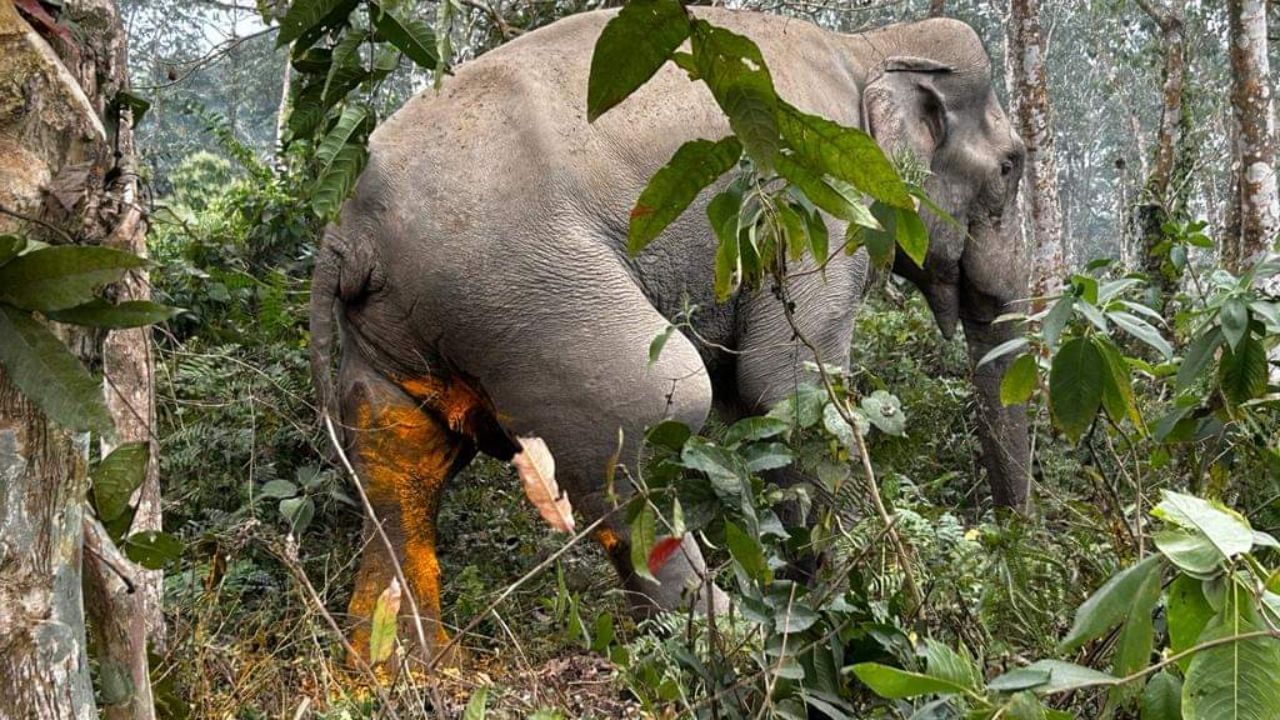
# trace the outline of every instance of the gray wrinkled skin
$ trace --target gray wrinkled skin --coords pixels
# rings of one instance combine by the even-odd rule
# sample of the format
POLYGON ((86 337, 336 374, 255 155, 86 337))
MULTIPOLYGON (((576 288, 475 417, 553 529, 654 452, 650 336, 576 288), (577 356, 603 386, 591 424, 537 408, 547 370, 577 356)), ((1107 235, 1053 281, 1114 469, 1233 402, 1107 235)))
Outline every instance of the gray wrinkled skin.
MULTIPOLYGON (((613 11, 580 14, 531 33, 461 67, 438 94, 428 91, 413 99, 373 134, 370 164, 318 258, 313 299, 313 338, 318 388, 326 407, 335 404, 328 382, 333 297, 344 329, 339 394, 365 373, 393 376, 463 373, 490 395, 502 423, 516 436, 542 436, 556 458, 558 480, 587 522, 609 510, 602 483, 622 430, 624 461, 632 470, 645 427, 669 417, 700 427, 714 406, 728 417, 762 412, 794 387, 810 354, 800 348, 770 292, 744 293, 719 306, 712 297, 714 243, 702 198, 637 259, 625 254, 628 213, 647 181, 688 139, 724 137, 730 129, 708 91, 668 63, 648 85, 591 125, 584 119, 591 48, 613 11), (687 301, 701 307, 694 323, 700 340, 677 332, 651 367, 646 349, 687 301)), ((751 37, 762 49, 780 95, 800 109, 869 130, 889 152, 906 145, 933 168, 926 189, 971 235, 929 216, 932 245, 924 271, 901 257, 894 268, 920 286, 947 337, 963 319, 975 360, 1010 334, 989 322, 1025 295, 1025 264, 1013 206, 1024 153, 991 89, 989 61, 974 31, 958 21, 933 20, 844 37, 794 19, 698 7, 698 16, 751 37)), ((853 314, 867 284, 866 255, 859 253, 790 283, 799 323, 829 364, 848 362, 853 314)), ((1028 446, 1024 408, 1000 408, 997 388, 1004 364, 996 363, 977 373, 984 455, 997 503, 1018 506, 1026 497, 1028 446)), ((660 588, 628 576, 627 585, 661 607, 675 607, 702 569, 702 557, 692 540, 662 571, 660 588)), ((625 523, 616 517, 609 524, 625 539, 625 523)), ((833 239, 844 229, 832 222, 833 239)))

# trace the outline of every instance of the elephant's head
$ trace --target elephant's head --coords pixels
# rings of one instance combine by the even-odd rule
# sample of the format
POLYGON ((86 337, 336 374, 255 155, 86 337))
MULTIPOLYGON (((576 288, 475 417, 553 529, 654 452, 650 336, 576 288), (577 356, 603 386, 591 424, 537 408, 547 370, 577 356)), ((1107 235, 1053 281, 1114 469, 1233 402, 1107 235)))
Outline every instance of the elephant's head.
POLYGON ((1027 296, 1028 257, 1021 238, 1017 196, 1026 151, 992 89, 988 59, 974 31, 959 22, 938 20, 889 28, 876 44, 877 59, 864 87, 863 100, 866 126, 887 154, 911 153, 930 173, 924 185, 929 196, 956 221, 951 223, 922 208, 931 241, 923 268, 900 251, 893 270, 913 282, 923 292, 944 336, 951 338, 958 322, 963 325, 970 352, 981 417, 979 425, 983 456, 996 504, 1020 507, 1026 499, 1029 475, 1029 441, 1025 406, 1002 407, 998 389, 1011 355, 977 369, 976 362, 992 348, 1016 335, 1013 323, 992 323, 997 317, 1015 309, 1027 296))

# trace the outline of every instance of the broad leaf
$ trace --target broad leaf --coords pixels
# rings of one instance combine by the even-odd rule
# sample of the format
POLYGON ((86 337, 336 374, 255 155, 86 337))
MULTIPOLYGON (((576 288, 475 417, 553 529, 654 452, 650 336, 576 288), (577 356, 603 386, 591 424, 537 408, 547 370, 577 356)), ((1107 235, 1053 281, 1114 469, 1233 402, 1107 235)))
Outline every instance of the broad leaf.
POLYGON ((94 246, 58 246, 45 248, 21 255, 0 267, 0 301, 28 310, 47 312, 63 310, 84 304, 94 299, 95 289, 118 280, 126 270, 143 267, 147 261, 135 255, 110 248, 94 246))
POLYGON ((0 265, 3 265, 18 255, 26 247, 26 241, 24 237, 18 235, 8 234, 0 234, 0 265))
POLYGON ((926 670, 928 675, 951 682, 956 685, 976 690, 983 684, 982 671, 962 645, 961 652, 957 652, 944 644, 929 638, 925 643, 926 670))
POLYGON ((399 613, 402 592, 397 578, 393 577, 388 585, 380 594, 376 601, 372 617, 369 640, 369 659, 372 664, 384 663, 391 655, 395 647, 399 613))
POLYGON ((591 123, 629 96, 652 77, 690 34, 690 22, 679 0, 631 0, 606 25, 594 47, 587 89, 587 118, 591 123))
POLYGON ((1173 357, 1173 349, 1169 342, 1160 334, 1158 330, 1146 321, 1132 314, 1125 312, 1116 311, 1108 313, 1108 317, 1127 332, 1158 351, 1166 361, 1173 357))
POLYGON ((928 250, 929 240, 927 229, 918 214, 912 210, 897 208, 896 236, 898 245, 911 260, 919 267, 923 267, 928 250))
POLYGON ((93 378, 79 361, 48 328, 21 310, 0 303, 0 363, 15 386, 30 399, 52 420, 73 430, 111 434, 114 424, 106 406, 101 383, 93 378))
POLYGON ((1117 679, 1111 675, 1067 662, 1052 660, 1040 660, 1026 667, 1011 671, 988 682, 988 689, 1006 692, 1027 689, 1032 689, 1038 694, 1051 694, 1088 687, 1113 685, 1117 679))
POLYGON ((785 179, 797 188, 816 206, 833 217, 849 222, 865 221, 868 216, 866 209, 858 206, 828 184, 824 178, 811 171, 788 154, 779 154, 775 159, 775 170, 785 179))
POLYGON ((1209 579, 1222 573, 1226 559, 1207 537, 1202 533, 1180 529, 1167 529, 1156 532, 1152 535, 1153 542, 1163 555, 1176 567, 1194 577, 1202 579, 1209 579))
POLYGON ((1109 339, 1095 335, 1092 340, 1104 361, 1102 404, 1108 415, 1118 424, 1127 418, 1140 430, 1144 428, 1134 395, 1129 367, 1118 350, 1109 339))
POLYGON ((348 144, 339 151, 325 173, 318 178, 312 193, 311 203, 314 210, 320 217, 329 217, 335 214, 352 191, 367 160, 367 151, 362 145, 348 144))
POLYGON ((1220 329, 1215 326, 1197 336, 1189 345, 1186 354, 1179 367, 1176 378, 1176 382, 1179 389, 1188 387, 1200 377, 1213 359, 1215 351, 1223 342, 1223 336, 1220 329))
MULTIPOLYGON (((1168 588, 1166 602, 1167 624, 1170 639, 1169 648, 1171 652, 1176 654, 1193 647, 1215 613, 1202 591, 1202 582, 1186 575, 1179 575, 1168 588)), ((1178 663, 1184 675, 1191 661, 1190 657, 1181 659, 1178 663)))
POLYGON ((1161 671, 1152 676, 1147 683, 1143 693, 1142 699, 1140 720, 1182 720, 1181 700, 1182 684, 1177 677, 1165 671, 1161 671))
POLYGON ((328 172, 331 168, 335 159, 368 116, 368 112, 364 106, 358 105, 349 105, 343 109, 342 114, 320 143, 315 152, 315 156, 320 176, 328 172))
POLYGON ((439 65, 439 58, 436 53, 436 40, 433 32, 425 22, 385 7, 376 0, 370 0, 373 22, 379 36, 387 40, 420 67, 427 70, 436 70, 439 65))
POLYGON ((965 686, 943 678, 912 672, 872 662, 855 664, 850 669, 856 677, 879 696, 888 699, 902 699, 934 694, 945 695, 962 694, 967 690, 965 686))
POLYGON ((1066 294, 1057 301, 1044 318, 1041 330, 1042 334, 1050 348, 1055 348, 1063 330, 1070 319, 1076 299, 1074 295, 1066 294))
POLYGON ((772 581, 772 572, 765 560, 762 548, 757 538, 747 533, 731 521, 725 521, 725 543, 736 565, 750 577, 757 582, 764 584, 772 581))
POLYGON ((1035 389, 1038 375, 1036 359, 1031 355, 1025 354, 1018 357, 1008 368, 1001 382, 1000 391, 1000 397, 1002 405, 1007 406, 1017 405, 1027 402, 1035 389))
POLYGON ((148 569, 162 569, 168 564, 178 559, 182 554, 184 547, 182 541, 170 534, 157 531, 146 531, 131 535, 127 538, 123 549, 128 558, 148 569))
MULTIPOLYGON (((337 44, 331 49, 326 77, 322 90, 323 96, 330 96, 330 90, 334 85, 335 79, 340 79, 346 70, 353 66, 358 70, 362 70, 359 50, 361 46, 368 38, 368 34, 350 28, 341 38, 337 44)), ((346 138, 344 137, 333 149, 329 156, 330 159, 346 138)), ((328 161, 322 160, 322 165, 328 161)))
POLYGON ((665 345, 675 331, 675 326, 671 325, 667 325, 662 332, 658 333, 650 343, 648 354, 648 363, 651 367, 660 358, 662 351, 665 345))
POLYGON ((488 687, 482 685, 473 692, 463 712, 461 720, 486 720, 487 712, 488 687))
POLYGON ((335 26, 338 17, 344 19, 356 5, 355 0, 294 0, 280 22, 280 29, 276 39, 277 48, 306 36, 311 42, 299 42, 300 49, 304 50, 315 42, 326 29, 335 26))
POLYGON ((150 445, 146 442, 133 442, 120 445, 99 462, 91 471, 92 489, 98 517, 106 524, 116 520, 128 509, 131 496, 144 480, 150 460, 150 445))
POLYGON ((702 20, 695 20, 691 39, 692 51, 699 77, 707 86, 725 114, 734 133, 759 169, 767 173, 773 166, 773 159, 780 147, 778 120, 778 101, 770 74, 758 47, 750 39, 702 20))
POLYGON ((633 570, 639 577, 657 582, 649 567, 649 557, 655 543, 656 527, 656 520, 653 510, 646 501, 638 500, 644 504, 630 526, 630 553, 633 570))
POLYGON ((913 210, 915 205, 904 183, 873 137, 861 130, 845 127, 826 119, 805 113, 783 101, 778 116, 778 127, 788 145, 795 151, 798 161, 812 171, 831 176, 848 183, 873 198, 894 207, 913 210))
POLYGON ((1073 338, 1062 346, 1054 357, 1050 373, 1050 398, 1052 414, 1059 427, 1073 440, 1078 439, 1094 420, 1102 400, 1105 365, 1102 356, 1092 342, 1083 338, 1073 338))
POLYGON ((723 437, 723 443, 729 447, 745 441, 756 441, 774 437, 783 433, 790 429, 790 425, 781 419, 765 416, 755 416, 745 418, 736 422, 728 428, 723 437))
POLYGON ((1249 318, 1249 308, 1240 298, 1231 298, 1224 303, 1219 312, 1219 318, 1223 335, 1227 342, 1229 348, 1234 351, 1238 350, 1241 341, 1248 332, 1249 318))
POLYGON ((1155 588, 1159 588, 1159 556, 1153 555, 1114 575, 1077 609, 1073 626, 1060 645, 1064 652, 1070 652, 1087 642, 1100 636, 1129 616, 1135 604, 1155 577, 1155 588))
POLYGON ((180 308, 171 307, 148 301, 128 301, 113 305, 105 300, 95 299, 87 303, 63 310, 45 313, 49 318, 58 322, 109 329, 120 329, 142 327, 162 322, 182 312, 180 308))
POLYGON ((880 430, 890 435, 901 436, 905 435, 905 428, 906 418, 899 399, 895 396, 883 390, 876 390, 869 396, 862 399, 860 406, 867 419, 880 430))
POLYGON ((1219 363, 1219 382, 1225 395, 1232 403, 1240 404, 1261 395, 1266 391, 1267 377, 1267 361, 1266 350, 1256 337, 1249 335, 1242 342, 1238 350, 1233 351, 1228 347, 1224 348, 1219 363))
POLYGON ((670 161, 651 178, 631 211, 628 235, 628 250, 633 257, 660 235, 666 227, 680 216, 702 191, 735 165, 741 156, 742 146, 735 137, 729 136, 718 141, 696 140, 687 142, 678 149, 670 161))
POLYGON ((1218 504, 1196 497, 1166 490, 1161 501, 1151 513, 1155 516, 1184 528, 1197 531, 1207 537, 1224 557, 1229 558, 1247 552, 1252 548, 1254 539, 1253 531, 1243 516, 1218 504))
MULTIPOLYGON (((1273 720, 1280 716, 1280 641, 1269 636, 1219 645, 1196 653, 1189 666, 1182 694, 1183 716, 1187 720, 1273 720)), ((1254 610, 1250 593, 1233 580, 1228 587, 1226 601, 1221 612, 1210 621, 1197 643, 1236 636, 1265 629, 1254 610)))

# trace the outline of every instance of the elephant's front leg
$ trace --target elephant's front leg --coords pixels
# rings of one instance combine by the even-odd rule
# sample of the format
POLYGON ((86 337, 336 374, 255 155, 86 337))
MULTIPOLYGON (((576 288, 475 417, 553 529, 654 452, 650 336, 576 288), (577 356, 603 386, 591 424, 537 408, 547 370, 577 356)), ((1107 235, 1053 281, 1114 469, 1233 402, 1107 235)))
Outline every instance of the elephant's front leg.
MULTIPOLYGON (((429 658, 448 640, 441 621, 440 593, 441 577, 436 551, 436 518, 443 489, 450 478, 474 456, 471 441, 451 431, 442 421, 419 408, 415 401, 384 380, 357 383, 344 411, 351 439, 351 457, 365 488, 377 519, 396 551, 396 557, 420 613, 427 647, 420 648, 420 657, 429 658)), ((349 608, 353 623, 350 640, 356 653, 369 662, 371 623, 378 598, 396 577, 395 565, 372 519, 366 517, 362 558, 349 608)), ((398 638, 417 646, 417 625, 412 615, 412 605, 406 600, 401 601, 398 638)))

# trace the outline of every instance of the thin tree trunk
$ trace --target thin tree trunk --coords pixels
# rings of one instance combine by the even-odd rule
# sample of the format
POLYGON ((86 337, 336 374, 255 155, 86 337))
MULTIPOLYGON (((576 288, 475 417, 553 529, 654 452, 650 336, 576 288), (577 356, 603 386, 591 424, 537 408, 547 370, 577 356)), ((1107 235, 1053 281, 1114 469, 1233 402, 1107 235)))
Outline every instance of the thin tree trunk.
POLYGON ((1250 257, 1271 245, 1280 227, 1280 208, 1275 171, 1274 115, 1270 83, 1267 38, 1267 2, 1263 0, 1228 0, 1230 57, 1232 65, 1232 102, 1238 134, 1240 225, 1238 249, 1232 257, 1234 267, 1228 268, 1237 272, 1250 257))
POLYGON ((275 147, 278 152, 284 147, 284 139, 290 107, 291 82, 292 70, 291 61, 292 43, 286 48, 281 87, 281 95, 276 116, 275 147))
POLYGON ((1027 171, 1025 175, 1026 205, 1029 209, 1032 241, 1033 275, 1032 292, 1036 297, 1052 293, 1065 271, 1066 262, 1057 166, 1045 61, 1046 46, 1041 27, 1039 0, 1010 0, 1006 52, 1007 74, 1010 80, 1010 99, 1016 126, 1027 147, 1027 171))
POLYGON ((930 0, 929 17, 942 17, 945 13, 945 6, 946 0, 930 0))

